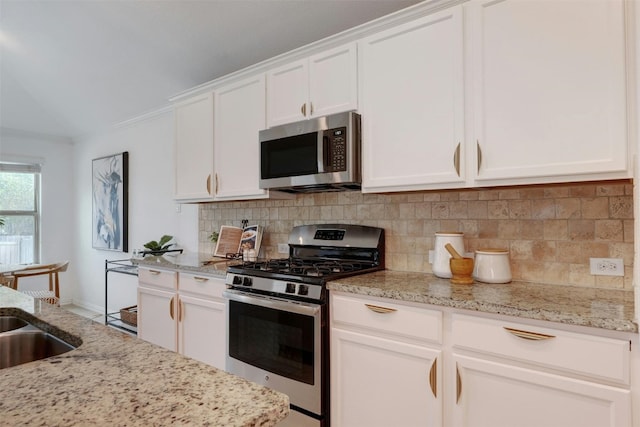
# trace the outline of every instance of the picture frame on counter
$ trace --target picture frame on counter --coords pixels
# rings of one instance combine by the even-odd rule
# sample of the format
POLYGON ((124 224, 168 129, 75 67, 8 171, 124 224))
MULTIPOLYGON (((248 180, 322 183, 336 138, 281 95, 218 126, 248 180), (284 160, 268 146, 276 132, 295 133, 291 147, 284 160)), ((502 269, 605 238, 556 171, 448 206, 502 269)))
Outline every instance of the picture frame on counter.
POLYGON ((92 245, 94 249, 128 252, 128 152, 124 152, 98 158, 92 160, 92 245))

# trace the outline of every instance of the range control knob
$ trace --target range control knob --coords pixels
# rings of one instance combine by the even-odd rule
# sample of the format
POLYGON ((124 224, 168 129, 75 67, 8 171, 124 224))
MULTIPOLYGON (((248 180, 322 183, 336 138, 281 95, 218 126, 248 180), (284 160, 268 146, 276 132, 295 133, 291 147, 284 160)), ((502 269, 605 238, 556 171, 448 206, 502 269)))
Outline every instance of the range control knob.
POLYGON ((233 276, 232 284, 235 285, 241 285, 242 283, 242 277, 238 276, 233 276))
POLYGON ((252 286, 252 278, 248 277, 244 277, 242 283, 243 286, 247 286, 248 287, 252 286))
POLYGON ((306 285, 302 285, 302 283, 299 287, 298 291, 298 295, 308 295, 308 286, 306 285))
POLYGON ((285 293, 290 293, 295 294, 296 289, 296 285, 293 283, 286 283, 285 293))

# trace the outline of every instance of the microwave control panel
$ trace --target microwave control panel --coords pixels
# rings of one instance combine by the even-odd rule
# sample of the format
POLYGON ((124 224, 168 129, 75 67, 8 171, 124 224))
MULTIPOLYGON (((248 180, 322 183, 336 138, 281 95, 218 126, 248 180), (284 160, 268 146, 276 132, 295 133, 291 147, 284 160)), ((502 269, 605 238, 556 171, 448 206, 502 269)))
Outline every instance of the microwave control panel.
POLYGON ((346 171, 347 167, 346 151, 347 137, 347 127, 342 127, 340 128, 328 129, 323 132, 323 136, 325 141, 325 172, 337 172, 346 171))

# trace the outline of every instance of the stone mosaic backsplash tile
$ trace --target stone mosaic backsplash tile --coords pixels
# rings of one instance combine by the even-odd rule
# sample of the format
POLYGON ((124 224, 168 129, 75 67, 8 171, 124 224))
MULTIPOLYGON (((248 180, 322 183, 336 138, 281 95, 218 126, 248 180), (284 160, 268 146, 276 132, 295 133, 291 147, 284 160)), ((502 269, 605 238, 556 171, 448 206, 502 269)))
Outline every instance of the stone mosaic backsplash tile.
POLYGON ((277 244, 286 242, 292 226, 315 223, 351 223, 385 228, 386 244, 386 267, 391 270, 430 273, 429 250, 433 249, 435 231, 463 231, 467 253, 484 247, 509 249, 513 279, 524 281, 606 288, 632 288, 634 223, 633 206, 633 185, 628 181, 605 182, 441 191, 382 194, 365 194, 354 192, 303 194, 289 200, 266 200, 200 204, 199 219, 199 243, 201 252, 212 252, 214 246, 208 237, 222 225, 240 225, 243 219, 265 226, 265 231, 260 256, 274 258, 286 256, 277 252, 277 244), (624 259, 625 277, 592 276, 589 271, 589 257, 624 259))

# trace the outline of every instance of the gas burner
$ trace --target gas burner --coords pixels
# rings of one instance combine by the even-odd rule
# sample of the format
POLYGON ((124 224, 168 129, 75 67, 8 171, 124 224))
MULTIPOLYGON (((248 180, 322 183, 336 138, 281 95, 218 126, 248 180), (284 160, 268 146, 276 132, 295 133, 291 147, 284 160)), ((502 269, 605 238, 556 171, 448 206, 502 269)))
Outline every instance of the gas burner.
POLYGON ((241 267, 247 272, 255 271, 311 277, 328 277, 371 268, 375 265, 366 263, 337 260, 313 260, 298 258, 285 258, 283 259, 271 259, 247 262, 244 262, 241 267))

